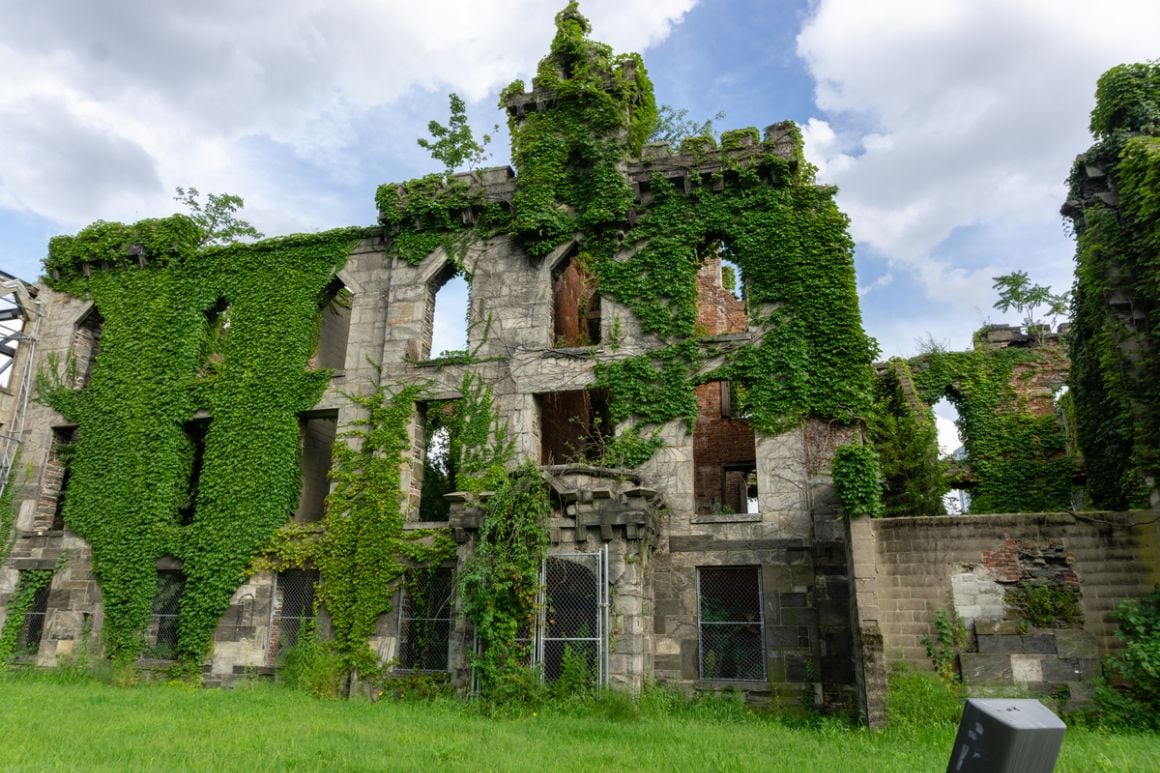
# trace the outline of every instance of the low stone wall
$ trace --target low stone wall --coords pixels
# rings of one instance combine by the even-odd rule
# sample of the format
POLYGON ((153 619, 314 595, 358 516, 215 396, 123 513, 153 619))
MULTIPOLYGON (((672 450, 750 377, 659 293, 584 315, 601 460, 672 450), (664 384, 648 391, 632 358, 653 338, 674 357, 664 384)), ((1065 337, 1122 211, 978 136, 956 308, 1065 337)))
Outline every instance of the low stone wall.
POLYGON ((888 666, 904 662, 929 671, 932 666, 922 639, 935 635, 934 620, 939 610, 960 615, 970 634, 961 656, 962 674, 967 685, 1024 685, 1034 692, 1048 693, 1064 690, 1082 699, 1090 678, 1098 672, 1098 658, 1116 647, 1114 609, 1123 599, 1144 596, 1160 581, 1160 525, 1152 511, 1119 512, 1024 514, 858 520, 848 524, 861 684, 864 695, 864 711, 872 726, 884 721, 885 674, 888 666), (1007 592, 1026 583, 1074 589, 1083 618, 1035 629, 1013 609, 1007 592))

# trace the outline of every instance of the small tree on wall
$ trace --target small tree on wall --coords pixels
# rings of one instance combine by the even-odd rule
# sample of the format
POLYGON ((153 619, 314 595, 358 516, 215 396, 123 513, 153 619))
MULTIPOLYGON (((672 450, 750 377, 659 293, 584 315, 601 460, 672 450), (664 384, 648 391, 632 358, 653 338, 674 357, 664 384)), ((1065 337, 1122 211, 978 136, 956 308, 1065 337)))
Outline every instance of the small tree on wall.
POLYGON ((1014 309, 1023 317, 1022 322, 1029 334, 1035 334, 1041 342, 1046 334, 1054 325, 1057 318, 1066 314, 1070 300, 1070 293, 1054 294, 1048 286, 1032 284, 1026 271, 1016 271, 995 277, 993 287, 999 294, 999 300, 994 303, 993 307, 1004 312, 1014 309), (1044 321, 1039 315, 1040 306, 1044 308, 1043 314, 1048 318, 1049 322, 1045 331, 1044 321))

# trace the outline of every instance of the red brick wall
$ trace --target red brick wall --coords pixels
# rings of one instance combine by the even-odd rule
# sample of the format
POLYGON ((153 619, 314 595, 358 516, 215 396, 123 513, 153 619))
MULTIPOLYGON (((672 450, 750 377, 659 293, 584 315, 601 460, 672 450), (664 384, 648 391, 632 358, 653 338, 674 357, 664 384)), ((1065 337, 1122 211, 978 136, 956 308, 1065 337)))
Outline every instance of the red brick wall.
POLYGON ((721 285, 721 261, 719 257, 713 256, 706 259, 697 276, 699 300, 698 315, 698 324, 703 327, 708 334, 713 335, 746 331, 748 324, 744 303, 721 285))
MULTIPOLYGON (((698 416, 694 432, 694 488, 697 513, 702 514, 713 513, 715 503, 719 506, 727 504, 723 490, 724 464, 754 463, 756 456, 754 432, 748 421, 743 419, 722 417, 722 390, 728 390, 727 382, 711 382, 697 387, 698 416)), ((728 503, 734 511, 744 512, 744 492, 734 497, 728 503)))

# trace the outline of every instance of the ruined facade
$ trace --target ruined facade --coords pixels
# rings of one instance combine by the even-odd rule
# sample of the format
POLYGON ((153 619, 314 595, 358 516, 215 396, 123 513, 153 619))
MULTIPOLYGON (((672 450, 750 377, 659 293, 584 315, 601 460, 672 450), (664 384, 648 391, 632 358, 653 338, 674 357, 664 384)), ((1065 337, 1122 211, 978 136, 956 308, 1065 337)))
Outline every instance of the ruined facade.
MULTIPOLYGON (((517 81, 500 98, 512 129, 514 165, 383 185, 377 226, 204 250, 189 218, 94 226, 54 242, 23 318, 37 330, 17 370, 41 375, 39 398, 20 410, 20 465, 5 470, 14 518, 0 575, 0 655, 48 667, 101 649, 149 668, 194 664, 210 682, 274 670, 307 630, 364 646, 393 673, 441 673, 460 690, 471 690, 479 630, 465 614, 460 579, 479 550, 498 494, 480 456, 512 470, 530 461, 549 500, 534 615, 517 634, 548 681, 581 662, 595 681, 635 692, 650 678, 696 690, 738 686, 760 701, 852 709, 879 720, 884 639, 900 632, 910 650, 940 604, 945 566, 913 609, 881 605, 890 592, 865 545, 851 545, 832 483, 831 462, 838 446, 861 442, 872 399, 871 344, 862 331, 846 222, 827 187, 816 186, 792 123, 687 140, 680 148, 646 142, 656 111, 642 63, 587 39, 587 22, 570 6, 557 18, 557 37, 530 88, 517 81), (431 351, 438 291, 456 275, 470 281, 466 351, 431 351), (458 425, 461 405, 487 407, 472 436, 458 425), (371 613, 368 625, 351 621, 354 607, 371 613)), ((959 377, 948 371, 907 382, 922 409, 959 377)), ((24 397, 0 393, 10 417, 24 397)))

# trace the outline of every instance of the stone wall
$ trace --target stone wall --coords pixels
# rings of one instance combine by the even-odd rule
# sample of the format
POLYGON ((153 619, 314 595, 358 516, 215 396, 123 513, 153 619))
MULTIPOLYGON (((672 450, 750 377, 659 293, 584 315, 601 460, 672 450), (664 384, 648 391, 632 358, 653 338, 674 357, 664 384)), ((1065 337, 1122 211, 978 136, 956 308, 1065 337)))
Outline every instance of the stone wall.
POLYGON ((936 612, 955 610, 972 633, 960 661, 967 685, 1023 685, 1033 692, 1050 693, 1066 690, 1082 699, 1099 657, 1116 648, 1114 608, 1122 599, 1145 596, 1160 579, 1160 538, 1154 512, 1135 511, 1126 513, 1026 514, 860 520, 849 523, 852 574, 856 604, 855 628, 860 640, 859 666, 865 693, 864 712, 873 725, 882 721, 886 668, 904 662, 926 670, 932 666, 922 639, 933 635, 936 612), (1038 630, 1026 623, 1013 608, 1007 591, 1026 582, 1077 588, 1082 610, 1083 622, 1038 630))

